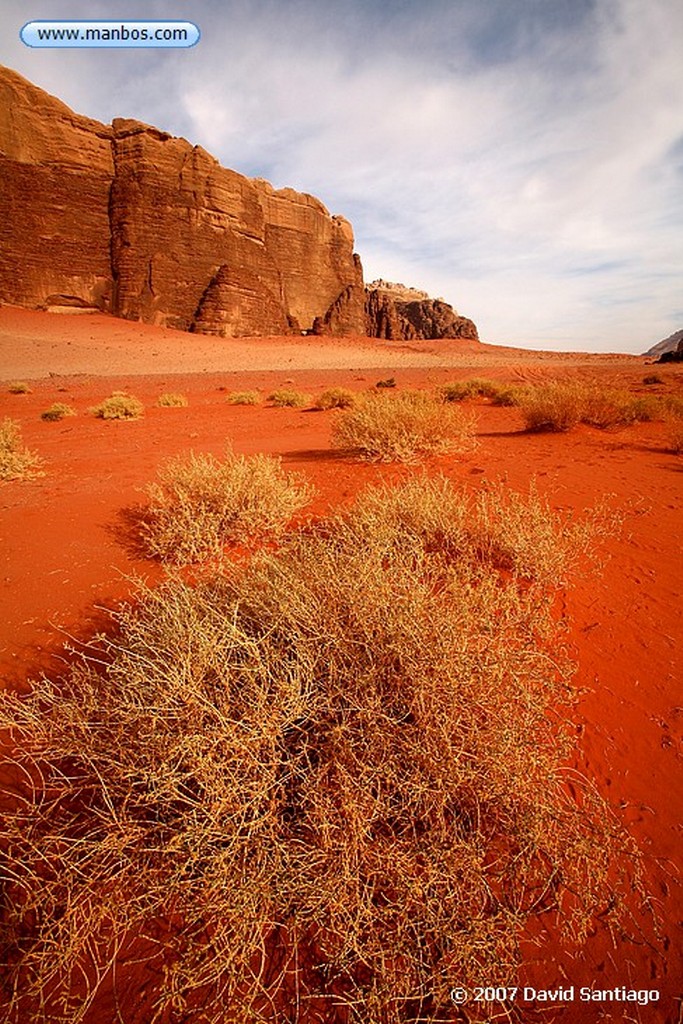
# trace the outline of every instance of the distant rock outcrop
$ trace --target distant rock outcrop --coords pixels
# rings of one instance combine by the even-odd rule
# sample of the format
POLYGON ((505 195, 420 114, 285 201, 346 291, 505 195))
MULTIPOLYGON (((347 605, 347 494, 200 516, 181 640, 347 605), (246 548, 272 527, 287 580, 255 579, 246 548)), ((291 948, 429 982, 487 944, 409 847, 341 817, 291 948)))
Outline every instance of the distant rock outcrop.
POLYGON ((675 352, 680 346, 683 341, 683 330, 679 330, 674 333, 653 346, 643 354, 646 356, 653 357, 660 357, 665 354, 671 352, 675 352))
POLYGON ((189 330, 234 336, 311 330, 317 320, 333 333, 365 333, 361 261, 353 253, 353 230, 344 218, 331 216, 317 198, 288 189, 277 190, 261 179, 252 180, 222 166, 201 148, 134 120, 117 119, 109 126, 79 115, 8 68, 0 71, 0 301, 33 307, 60 306, 91 307, 128 318, 189 330))
POLYGON ((398 284, 377 280, 366 286, 366 332, 371 336, 392 340, 417 340, 454 338, 478 340, 477 328, 472 320, 461 316, 441 298, 432 299, 425 292, 398 284))

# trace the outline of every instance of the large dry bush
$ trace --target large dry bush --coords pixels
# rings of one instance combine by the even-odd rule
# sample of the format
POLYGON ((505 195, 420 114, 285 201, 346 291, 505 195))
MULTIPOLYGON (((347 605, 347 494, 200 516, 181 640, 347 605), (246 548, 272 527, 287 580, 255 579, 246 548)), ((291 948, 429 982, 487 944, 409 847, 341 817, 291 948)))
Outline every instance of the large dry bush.
POLYGON ((6 417, 0 423, 0 481, 32 479, 42 474, 42 461, 38 455, 28 449, 22 442, 20 424, 6 417))
POLYGON ((353 450, 367 461, 416 463, 429 456, 451 453, 462 453, 475 447, 473 422, 460 408, 445 405, 426 392, 408 391, 395 394, 371 393, 359 399, 353 408, 343 411, 335 420, 332 430, 332 442, 335 447, 353 450))
POLYGON ((602 429, 610 429, 665 418, 667 409, 661 400, 653 396, 635 396, 622 389, 603 388, 596 385, 573 382, 554 381, 545 384, 530 386, 517 393, 513 402, 521 407, 528 429, 536 431, 544 430, 562 432, 582 423, 602 429))
POLYGON ((311 499, 313 490, 299 475, 285 472, 279 459, 267 455, 241 456, 229 451, 221 461, 212 455, 191 453, 170 460, 158 470, 158 481, 147 487, 150 503, 142 524, 142 540, 147 553, 162 560, 177 563, 196 561, 219 552, 228 541, 243 541, 279 535, 292 519, 311 499))
POLYGON ((191 586, 179 579, 141 593, 138 605, 120 612, 117 635, 96 645, 58 685, 39 679, 29 697, 2 696, 0 723, 14 743, 14 790, 0 835, 5 867, 6 1019, 14 1024, 76 1022, 114 985, 117 1021, 194 1021, 209 1024, 285 1021, 372 1024, 457 1020, 448 993, 453 986, 513 983, 524 925, 539 914, 556 915, 568 936, 581 939, 597 913, 615 914, 632 868, 632 844, 592 786, 566 768, 574 739, 561 711, 571 701, 570 666, 550 611, 549 570, 559 557, 564 575, 586 539, 551 514, 536 496, 513 498, 509 517, 517 525, 500 541, 508 498, 495 488, 485 499, 468 498, 445 482, 420 480, 399 489, 369 492, 350 512, 288 538, 278 551, 266 551, 191 586), (554 533, 560 553, 533 566, 528 547, 554 533), (133 985, 146 959, 146 994, 133 985))

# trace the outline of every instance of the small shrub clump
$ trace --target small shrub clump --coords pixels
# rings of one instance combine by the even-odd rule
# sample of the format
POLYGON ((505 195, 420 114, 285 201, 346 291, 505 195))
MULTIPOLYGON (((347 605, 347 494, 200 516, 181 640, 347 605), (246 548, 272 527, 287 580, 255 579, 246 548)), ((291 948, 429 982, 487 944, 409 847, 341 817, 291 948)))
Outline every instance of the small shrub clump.
POLYGON ((354 407, 340 413, 332 427, 332 444, 338 448, 354 450, 366 461, 416 463, 431 455, 460 454, 472 449, 475 445, 473 424, 460 409, 446 406, 425 392, 401 392, 395 395, 371 393, 359 399, 354 407))
POLYGON ((509 390, 497 382, 482 378, 471 378, 467 380, 458 381, 445 385, 440 390, 440 394, 444 402, 459 402, 471 397, 483 397, 495 400, 503 390, 509 390))
POLYGON ((45 421, 52 422, 59 421, 67 417, 75 416, 76 412, 73 408, 67 404, 58 402, 54 404, 41 413, 41 419, 45 421))
POLYGON ((91 410, 96 417, 104 419, 136 419, 143 415, 144 408, 143 403, 138 399, 125 392, 115 391, 112 395, 91 410))
POLYGON ((294 390, 280 389, 271 393, 268 397, 268 401, 277 407, 284 407, 303 408, 310 404, 310 396, 304 393, 294 390))
POLYGON ((258 391, 253 390, 249 391, 238 391, 232 392, 226 396, 226 403, 233 405, 248 405, 252 406, 260 404, 261 400, 261 396, 258 391))
POLYGON ((43 475, 42 468, 42 461, 37 454, 33 453, 22 444, 20 424, 6 417, 0 423, 0 481, 21 480, 28 480, 43 475))
MULTIPOLYGON (((7 865, 2 914, 6 982, 0 996, 7 1024, 73 1024, 108 1006, 115 977, 118 1020, 200 1020, 208 1024, 269 1023, 306 1018, 332 1024, 410 1024, 453 1020, 453 987, 515 985, 525 928, 551 917, 572 949, 601 918, 620 927, 624 897, 638 886, 638 852, 623 826, 589 781, 567 770, 577 738, 566 712, 574 697, 564 639, 552 616, 553 590, 544 586, 556 556, 534 567, 526 561, 537 540, 547 550, 557 536, 565 571, 577 556, 560 522, 537 498, 517 496, 513 530, 501 548, 497 537, 507 518, 505 492, 498 491, 486 509, 442 479, 364 495, 355 507, 239 564, 227 564, 193 584, 173 577, 119 612, 117 633, 85 650, 85 657, 58 684, 40 676, 29 695, 0 693, 0 727, 12 740, 2 772, 16 782, 0 816, 0 844, 7 865), (144 968, 148 993, 134 983, 144 968)), ((488 1021, 487 1007, 473 1004, 467 1020, 488 1021)))
POLYGON ((354 405, 356 400, 356 396, 353 391, 342 387, 336 387, 324 391, 318 398, 315 403, 315 408, 323 411, 340 408, 348 408, 354 405))
POLYGON ((650 386, 664 384, 663 378, 657 374, 647 374, 643 379, 643 384, 650 386))
POLYGON ((148 554, 167 562, 185 563, 196 561, 218 553, 228 541, 238 542, 279 535, 295 515, 311 500, 313 489, 299 475, 284 472, 278 459, 266 455, 242 456, 229 452, 222 461, 209 454, 190 454, 167 461, 158 472, 159 481, 147 488, 150 503, 143 525, 143 544, 148 554))
POLYGON ((180 393, 173 393, 167 392, 160 395, 156 403, 158 407, 188 407, 188 400, 186 396, 180 393))
POLYGON ((20 381, 8 383, 8 392, 12 394, 27 394, 31 393, 31 389, 27 382, 20 381))

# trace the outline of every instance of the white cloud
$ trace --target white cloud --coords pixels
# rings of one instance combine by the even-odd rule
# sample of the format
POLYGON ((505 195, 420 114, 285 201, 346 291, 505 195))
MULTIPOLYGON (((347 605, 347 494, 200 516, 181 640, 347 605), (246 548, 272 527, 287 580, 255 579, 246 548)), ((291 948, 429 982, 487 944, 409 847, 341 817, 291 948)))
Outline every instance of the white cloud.
MULTIPOLYGON (((572 4, 523 0, 416 0, 406 3, 313 3, 309 0, 230 0, 221 4, 205 0, 193 6, 204 37, 194 52, 28 53, 16 42, 3 59, 90 116, 134 115, 202 144, 228 166, 312 193, 352 221, 368 279, 381 275, 440 293, 477 321, 486 340, 525 344, 638 351, 681 326, 680 270, 683 265, 681 167, 670 156, 683 134, 683 78, 679 68, 683 37, 683 9, 676 0, 575 0, 572 4)), ((180 17, 178 5, 158 0, 149 15, 180 17)), ((78 1, 62 15, 94 18, 93 5, 78 1)), ((116 13, 133 18, 140 11, 126 0, 116 13)), ((31 10, 31 17, 54 17, 51 13, 31 10)), ((19 26, 24 20, 19 4, 14 5, 19 26)))

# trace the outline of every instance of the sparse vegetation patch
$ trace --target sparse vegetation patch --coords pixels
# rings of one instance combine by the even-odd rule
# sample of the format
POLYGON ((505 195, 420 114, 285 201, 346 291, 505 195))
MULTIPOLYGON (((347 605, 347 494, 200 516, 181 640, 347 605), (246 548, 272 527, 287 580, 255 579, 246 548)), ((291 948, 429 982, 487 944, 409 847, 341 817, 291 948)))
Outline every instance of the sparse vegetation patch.
POLYGON ((580 423, 604 429, 627 426, 636 422, 646 422, 666 418, 666 403, 654 396, 633 396, 628 391, 585 384, 578 382, 555 382, 527 387, 516 398, 524 416, 529 430, 566 431, 580 423))
POLYGON ((16 381, 8 384, 8 391, 12 394, 26 394, 31 393, 31 388, 26 382, 16 381))
POLYGON ((0 481, 21 480, 28 480, 42 475, 42 461, 39 456, 28 449, 22 444, 20 425, 15 421, 5 417, 0 423, 0 481))

